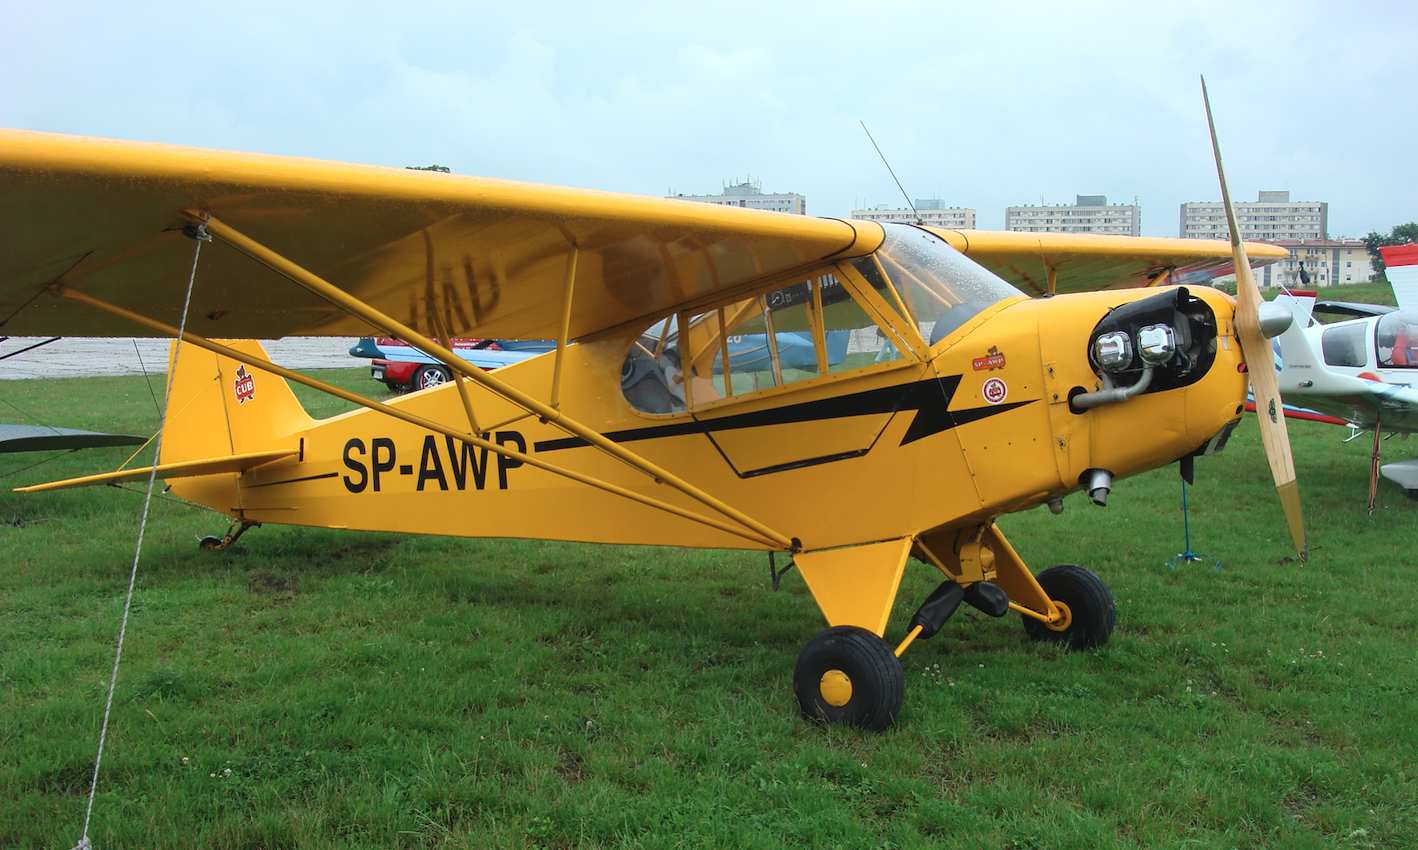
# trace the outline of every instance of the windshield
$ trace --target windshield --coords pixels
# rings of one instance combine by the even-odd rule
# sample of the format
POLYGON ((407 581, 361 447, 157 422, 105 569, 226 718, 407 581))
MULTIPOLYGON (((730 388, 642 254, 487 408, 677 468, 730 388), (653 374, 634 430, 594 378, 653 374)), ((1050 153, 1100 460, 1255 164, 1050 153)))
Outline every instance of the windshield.
POLYGON ((968 258, 931 233, 909 225, 884 224, 885 238, 882 246, 874 255, 853 260, 852 265, 878 290, 884 288, 883 273, 894 289, 890 301, 915 321, 924 339, 932 345, 986 308, 1002 300, 1021 295, 1020 291, 968 258))
POLYGON ((1385 367, 1418 368, 1418 314, 1406 312, 1394 312, 1385 314, 1378 320, 1376 338, 1379 365, 1385 367))

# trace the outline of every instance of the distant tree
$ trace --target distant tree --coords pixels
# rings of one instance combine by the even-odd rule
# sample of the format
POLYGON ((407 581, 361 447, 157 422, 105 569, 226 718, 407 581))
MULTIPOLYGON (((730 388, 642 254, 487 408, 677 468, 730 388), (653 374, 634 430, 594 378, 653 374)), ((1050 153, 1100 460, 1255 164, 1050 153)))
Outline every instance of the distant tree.
POLYGON ((435 165, 423 166, 407 166, 406 170, 417 170, 432 171, 444 173, 450 173, 450 167, 433 164, 435 165))
POLYGON ((1387 235, 1374 231, 1362 238, 1371 258, 1371 264, 1375 271, 1376 279, 1382 279, 1386 280, 1385 267, 1379 248, 1383 246, 1392 246, 1418 243, 1418 222, 1410 222, 1405 224, 1395 225, 1387 235))

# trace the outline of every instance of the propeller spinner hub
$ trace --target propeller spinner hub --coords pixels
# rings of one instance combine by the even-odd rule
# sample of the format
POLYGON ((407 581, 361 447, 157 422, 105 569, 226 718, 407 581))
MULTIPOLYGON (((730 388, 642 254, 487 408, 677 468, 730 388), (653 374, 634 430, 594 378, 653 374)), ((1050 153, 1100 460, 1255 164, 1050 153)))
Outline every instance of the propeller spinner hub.
POLYGON ((1272 339, 1285 332, 1293 324, 1294 316, 1290 309, 1282 305, 1271 302, 1263 302, 1258 309, 1260 329, 1265 338, 1272 339))

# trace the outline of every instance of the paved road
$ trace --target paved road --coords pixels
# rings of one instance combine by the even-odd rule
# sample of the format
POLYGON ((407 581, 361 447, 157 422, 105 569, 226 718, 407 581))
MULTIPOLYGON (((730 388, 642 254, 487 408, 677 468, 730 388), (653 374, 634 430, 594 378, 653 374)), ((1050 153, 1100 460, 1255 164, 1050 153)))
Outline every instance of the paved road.
MULTIPOLYGON (((0 380, 69 377, 138 375, 166 373, 170 341, 159 339, 101 338, 71 338, 61 340, 0 361, 0 380)), ((293 337, 263 343, 272 360, 279 365, 298 370, 359 367, 369 361, 349 356, 348 350, 357 340, 353 338, 318 337, 293 337)), ((0 343, 0 357, 20 350, 46 338, 12 337, 0 343)))

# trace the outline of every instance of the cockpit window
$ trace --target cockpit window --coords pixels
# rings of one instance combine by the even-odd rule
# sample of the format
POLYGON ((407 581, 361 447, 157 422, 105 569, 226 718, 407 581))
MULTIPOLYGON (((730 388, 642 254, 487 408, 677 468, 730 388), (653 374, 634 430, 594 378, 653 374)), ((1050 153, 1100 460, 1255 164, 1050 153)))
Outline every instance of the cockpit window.
MULTIPOLYGON (((837 266, 830 266, 767 292, 751 295, 717 307, 656 322, 640 335, 623 362, 621 380, 624 397, 638 412, 670 415, 686 409, 844 371, 903 359, 903 342, 884 333, 842 283, 837 266)), ((890 290, 883 280, 878 288, 890 290)))
POLYGON ((685 411, 686 399, 683 385, 677 319, 672 317, 656 323, 646 330, 632 345, 622 365, 621 378, 622 392, 628 403, 640 412, 654 414, 667 414, 685 411))
POLYGON ((1418 368, 1418 315, 1402 312, 1394 312, 1382 315, 1377 324, 1376 338, 1379 366, 1394 368, 1418 368))
POLYGON ((1363 323, 1351 324, 1345 323, 1326 328, 1321 335, 1321 346, 1323 358, 1327 365, 1345 367, 1363 367, 1367 365, 1365 340, 1367 325, 1363 323))
POLYGON ((848 370, 903 360, 921 343, 904 339, 905 329, 886 315, 895 312, 914 321, 923 339, 934 343, 992 304, 1021 293, 927 232, 910 226, 886 225, 886 240, 876 255, 824 267, 786 282, 771 291, 756 293, 709 309, 664 319, 647 328, 632 346, 623 363, 621 381, 625 401, 644 414, 668 414, 848 370), (875 292, 869 309, 853 297, 852 289, 861 290, 863 282, 875 292))
POLYGON ((885 224, 885 242, 874 255, 853 260, 852 265, 879 291, 885 286, 884 276, 893 286, 888 301, 915 321, 923 339, 933 345, 986 308, 1004 299, 1021 295, 1020 291, 965 256, 931 233, 909 225, 885 224))

